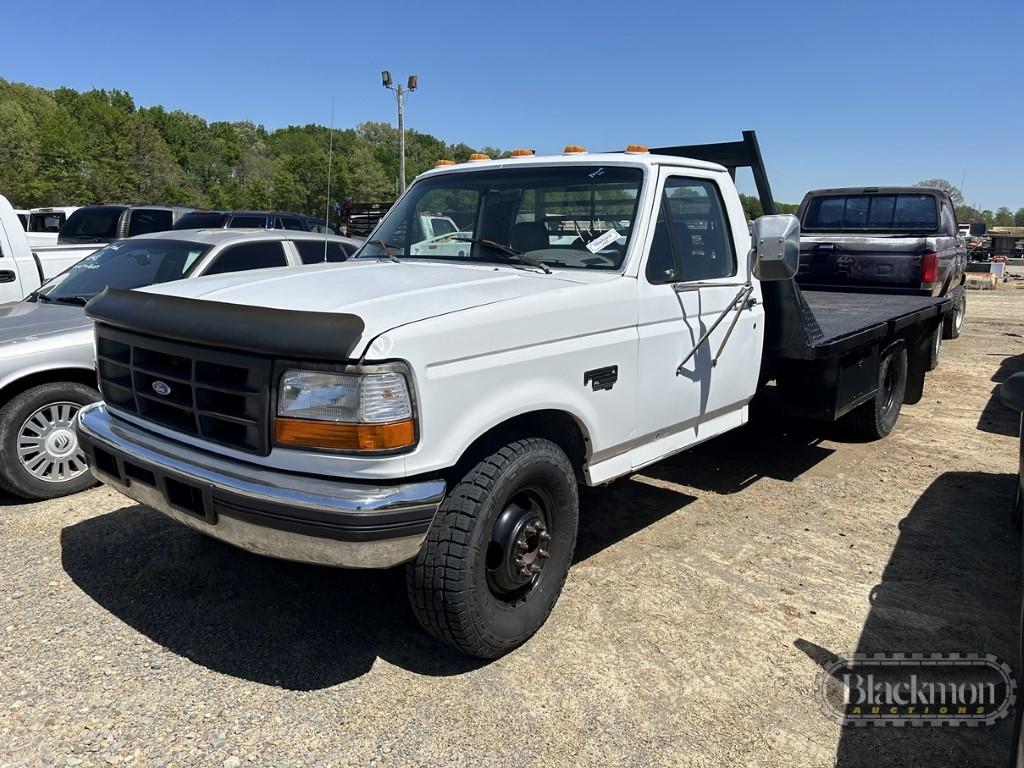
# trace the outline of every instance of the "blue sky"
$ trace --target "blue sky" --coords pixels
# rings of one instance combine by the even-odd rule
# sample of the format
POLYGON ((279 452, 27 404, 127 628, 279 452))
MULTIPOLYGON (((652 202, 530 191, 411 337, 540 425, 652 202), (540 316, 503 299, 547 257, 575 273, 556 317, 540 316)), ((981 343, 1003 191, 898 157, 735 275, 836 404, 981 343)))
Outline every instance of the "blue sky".
POLYGON ((777 199, 796 203, 807 189, 824 186, 902 184, 937 176, 964 183, 968 202, 987 208, 1024 206, 1024 1, 992 0, 965 3, 858 0, 799 2, 548 2, 317 3, 225 2, 51 2, 43 13, 31 3, 6 3, 2 15, 1 77, 44 87, 117 88, 129 91, 140 105, 160 104, 200 114, 210 121, 251 119, 271 127, 329 121, 331 95, 337 98, 335 125, 346 128, 367 120, 394 121, 394 99, 380 87, 379 70, 419 74, 421 87, 408 101, 407 125, 453 142, 558 151, 568 142, 604 150, 638 142, 652 145, 732 140, 745 128, 757 129, 777 199))

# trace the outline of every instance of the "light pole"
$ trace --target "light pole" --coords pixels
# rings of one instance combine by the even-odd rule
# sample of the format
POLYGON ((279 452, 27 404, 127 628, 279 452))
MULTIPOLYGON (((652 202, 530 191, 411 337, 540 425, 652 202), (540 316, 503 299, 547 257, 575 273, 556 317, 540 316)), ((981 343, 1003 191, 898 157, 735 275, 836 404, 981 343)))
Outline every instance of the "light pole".
POLYGON ((406 188, 405 155, 404 103, 407 92, 411 92, 416 90, 418 83, 417 74, 409 75, 405 88, 402 84, 393 85, 391 72, 385 69, 382 73, 382 85, 395 93, 398 109, 399 157, 399 195, 403 194, 406 188))

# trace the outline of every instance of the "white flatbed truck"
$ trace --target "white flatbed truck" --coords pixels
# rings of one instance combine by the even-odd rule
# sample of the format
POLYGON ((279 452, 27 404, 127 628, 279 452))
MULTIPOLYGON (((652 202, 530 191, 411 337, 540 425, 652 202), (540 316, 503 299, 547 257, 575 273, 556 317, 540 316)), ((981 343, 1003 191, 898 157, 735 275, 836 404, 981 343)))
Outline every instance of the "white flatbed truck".
POLYGON ((495 658, 524 642, 542 625, 556 601, 572 563, 578 524, 578 484, 600 485, 747 423, 749 404, 761 388, 773 387, 779 407, 813 419, 845 419, 868 437, 882 438, 892 429, 903 403, 921 399, 929 342, 951 304, 944 298, 802 292, 792 279, 798 268, 799 224, 794 216, 767 215, 748 226, 732 176, 737 167, 751 165, 766 212, 775 211, 755 136, 750 131, 737 143, 591 154, 570 146, 565 155, 540 157, 524 151, 511 158, 444 165, 421 175, 384 218, 354 259, 340 264, 187 280, 138 291, 106 291, 87 306, 96 326, 99 384, 105 401, 81 410, 76 427, 96 478, 200 532, 257 553, 297 561, 360 568, 406 565, 409 598, 420 624, 434 637, 470 655, 495 658), (418 214, 467 210, 477 210, 458 253, 423 252, 411 235, 418 214))

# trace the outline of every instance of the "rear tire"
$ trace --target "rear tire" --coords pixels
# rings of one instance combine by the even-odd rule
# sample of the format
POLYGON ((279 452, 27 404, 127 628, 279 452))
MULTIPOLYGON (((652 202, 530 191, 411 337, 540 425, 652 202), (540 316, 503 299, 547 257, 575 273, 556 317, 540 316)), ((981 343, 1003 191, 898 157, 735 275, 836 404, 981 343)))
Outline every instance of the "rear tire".
POLYGON ((72 382, 54 382, 35 386, 15 396, 0 408, 0 487, 17 496, 32 500, 50 499, 82 491, 96 483, 87 466, 71 424, 81 407, 101 399, 100 394, 92 387, 72 382))
POLYGON ((904 344, 900 342, 886 349, 879 362, 877 392, 873 398, 855 409, 845 417, 846 425, 855 433, 870 440, 882 439, 891 432, 897 420, 904 400, 908 370, 907 350, 904 344))
POLYGON ((943 338, 948 339, 955 339, 960 336, 963 328, 966 316, 967 294, 966 289, 961 287, 953 298, 953 310, 945 317, 943 325, 943 338))
POLYGON ((578 526, 578 489, 572 464, 561 448, 546 439, 526 438, 507 444, 473 466, 449 492, 440 507, 417 559, 407 566, 407 588, 413 612, 424 629, 436 639, 464 653, 484 659, 497 658, 524 643, 541 627, 557 600, 572 562, 578 526))

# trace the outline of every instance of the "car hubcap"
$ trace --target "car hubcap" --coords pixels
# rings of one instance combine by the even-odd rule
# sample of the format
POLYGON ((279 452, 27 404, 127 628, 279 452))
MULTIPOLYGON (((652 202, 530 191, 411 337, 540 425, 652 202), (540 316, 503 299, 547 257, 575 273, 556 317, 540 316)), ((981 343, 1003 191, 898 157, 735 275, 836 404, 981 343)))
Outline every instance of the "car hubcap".
POLYGON ((80 408, 78 404, 65 401, 43 406, 28 417, 19 430, 17 450, 21 465, 34 477, 45 482, 60 483, 75 479, 87 471, 86 459, 80 447, 73 428, 73 421, 80 408))
POLYGON ((548 527, 545 505, 540 495, 532 491, 525 491, 514 496, 495 524, 488 547, 486 564, 488 585, 495 596, 507 600, 519 599, 525 596, 537 582, 549 557, 551 534, 548 527))

